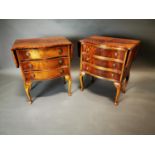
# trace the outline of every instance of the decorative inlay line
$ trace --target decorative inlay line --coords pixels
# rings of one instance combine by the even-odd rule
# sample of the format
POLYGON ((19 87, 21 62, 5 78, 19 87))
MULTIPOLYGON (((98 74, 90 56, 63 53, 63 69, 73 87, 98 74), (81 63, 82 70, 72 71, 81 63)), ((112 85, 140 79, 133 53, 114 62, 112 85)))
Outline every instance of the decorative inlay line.
POLYGON ((97 59, 111 61, 118 62, 119 63, 123 63, 123 61, 119 59, 112 58, 106 57, 96 55, 92 56, 97 59))
POLYGON ((98 48, 106 49, 110 49, 119 50, 123 51, 124 49, 120 47, 112 47, 105 45, 101 45, 97 47, 100 47, 98 48))
POLYGON ((85 62, 82 62, 90 66, 100 70, 113 72, 119 74, 121 74, 121 71, 115 69, 107 68, 99 66, 96 66, 96 65, 85 62))

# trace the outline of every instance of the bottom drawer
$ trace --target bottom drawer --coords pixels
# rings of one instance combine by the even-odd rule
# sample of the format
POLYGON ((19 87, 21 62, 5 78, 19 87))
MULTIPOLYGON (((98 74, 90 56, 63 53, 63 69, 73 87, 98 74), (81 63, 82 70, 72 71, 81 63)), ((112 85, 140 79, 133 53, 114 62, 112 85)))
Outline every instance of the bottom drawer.
POLYGON ((86 71, 86 73, 90 73, 91 74, 99 77, 100 78, 104 78, 114 81, 120 81, 120 74, 114 73, 113 72, 100 70, 88 65, 83 64, 82 68, 83 68, 84 71, 86 71))
POLYGON ((67 68, 57 68, 59 69, 54 69, 50 71, 34 71, 24 72, 25 78, 26 81, 35 80, 46 80, 55 78, 63 76, 67 74, 69 74, 69 69, 67 68))

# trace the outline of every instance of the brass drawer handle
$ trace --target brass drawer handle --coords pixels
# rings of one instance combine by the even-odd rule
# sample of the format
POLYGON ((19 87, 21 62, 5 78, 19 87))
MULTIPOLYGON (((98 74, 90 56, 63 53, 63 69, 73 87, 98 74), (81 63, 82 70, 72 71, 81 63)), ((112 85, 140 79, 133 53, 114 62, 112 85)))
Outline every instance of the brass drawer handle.
POLYGON ((58 49, 58 53, 61 54, 62 54, 63 50, 62 49, 58 49))
POLYGON ((63 74, 64 72, 63 68, 62 70, 61 68, 60 73, 63 74))
POLYGON ((30 57, 28 56, 30 56, 30 52, 26 52, 26 56, 30 57))
POLYGON ((113 63, 113 67, 116 67, 116 65, 117 64, 113 63))
POLYGON ((28 68, 33 68, 33 65, 31 64, 27 65, 30 67, 28 68))
POLYGON ((61 66, 63 64, 63 60, 62 59, 58 59, 60 60, 58 61, 61 66))
POLYGON ((89 67, 86 67, 86 70, 89 70, 89 67))
POLYGON ((114 77, 114 74, 112 72, 111 76, 114 77))
POLYGON ((116 56, 118 56, 118 53, 116 52, 113 54, 116 56))
POLYGON ((86 60, 87 61, 91 60, 87 57, 86 60))

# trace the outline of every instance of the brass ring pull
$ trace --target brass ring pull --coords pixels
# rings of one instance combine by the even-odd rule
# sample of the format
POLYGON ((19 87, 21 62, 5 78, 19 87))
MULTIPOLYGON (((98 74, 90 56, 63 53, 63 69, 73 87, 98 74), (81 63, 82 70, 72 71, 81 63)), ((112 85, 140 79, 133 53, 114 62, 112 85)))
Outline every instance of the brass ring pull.
POLYGON ((87 61, 91 60, 87 57, 86 60, 87 61))
POLYGON ((61 49, 59 49, 58 52, 60 54, 62 54, 63 50, 61 49))
POLYGON ((30 56, 30 52, 26 52, 26 56, 30 57, 28 56, 30 56))
POLYGON ((116 67, 116 65, 117 64, 113 63, 113 67, 116 67))
POLYGON ((30 67, 28 68, 33 68, 33 65, 31 64, 27 65, 30 67))
POLYGON ((58 61, 61 66, 63 64, 63 60, 62 59, 58 59, 60 60, 58 61))
POLYGON ((63 68, 62 70, 61 68, 60 73, 63 74, 64 72, 63 68))
POLYGON ((116 51, 114 55, 117 56, 118 56, 118 53, 116 51))

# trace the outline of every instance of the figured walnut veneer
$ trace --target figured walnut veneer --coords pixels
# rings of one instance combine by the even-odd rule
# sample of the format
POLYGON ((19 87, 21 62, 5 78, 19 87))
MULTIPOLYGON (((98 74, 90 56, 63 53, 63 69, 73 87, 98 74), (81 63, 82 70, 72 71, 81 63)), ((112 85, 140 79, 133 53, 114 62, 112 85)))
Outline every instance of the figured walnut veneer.
POLYGON ((16 40, 13 45, 11 51, 12 49, 14 59, 16 66, 21 68, 22 78, 23 76, 25 91, 30 102, 31 104, 32 100, 30 93, 31 86, 33 81, 38 80, 48 80, 61 77, 64 77, 65 81, 68 81, 68 94, 71 95, 71 85, 72 83, 70 71, 70 63, 72 55, 72 44, 70 41, 63 37, 50 37, 48 38, 44 38, 24 39, 16 40))
POLYGON ((127 85, 129 78, 131 65, 133 60, 135 56, 140 43, 140 41, 138 40, 125 39, 108 37, 98 36, 93 36, 80 40, 80 53, 81 57, 80 62, 80 80, 81 90, 84 90, 83 77, 86 74, 90 75, 93 77, 109 80, 114 82, 114 87, 115 85, 117 92, 116 90, 115 105, 119 104, 118 103, 119 95, 120 95, 120 91, 125 92, 125 89, 127 85))

